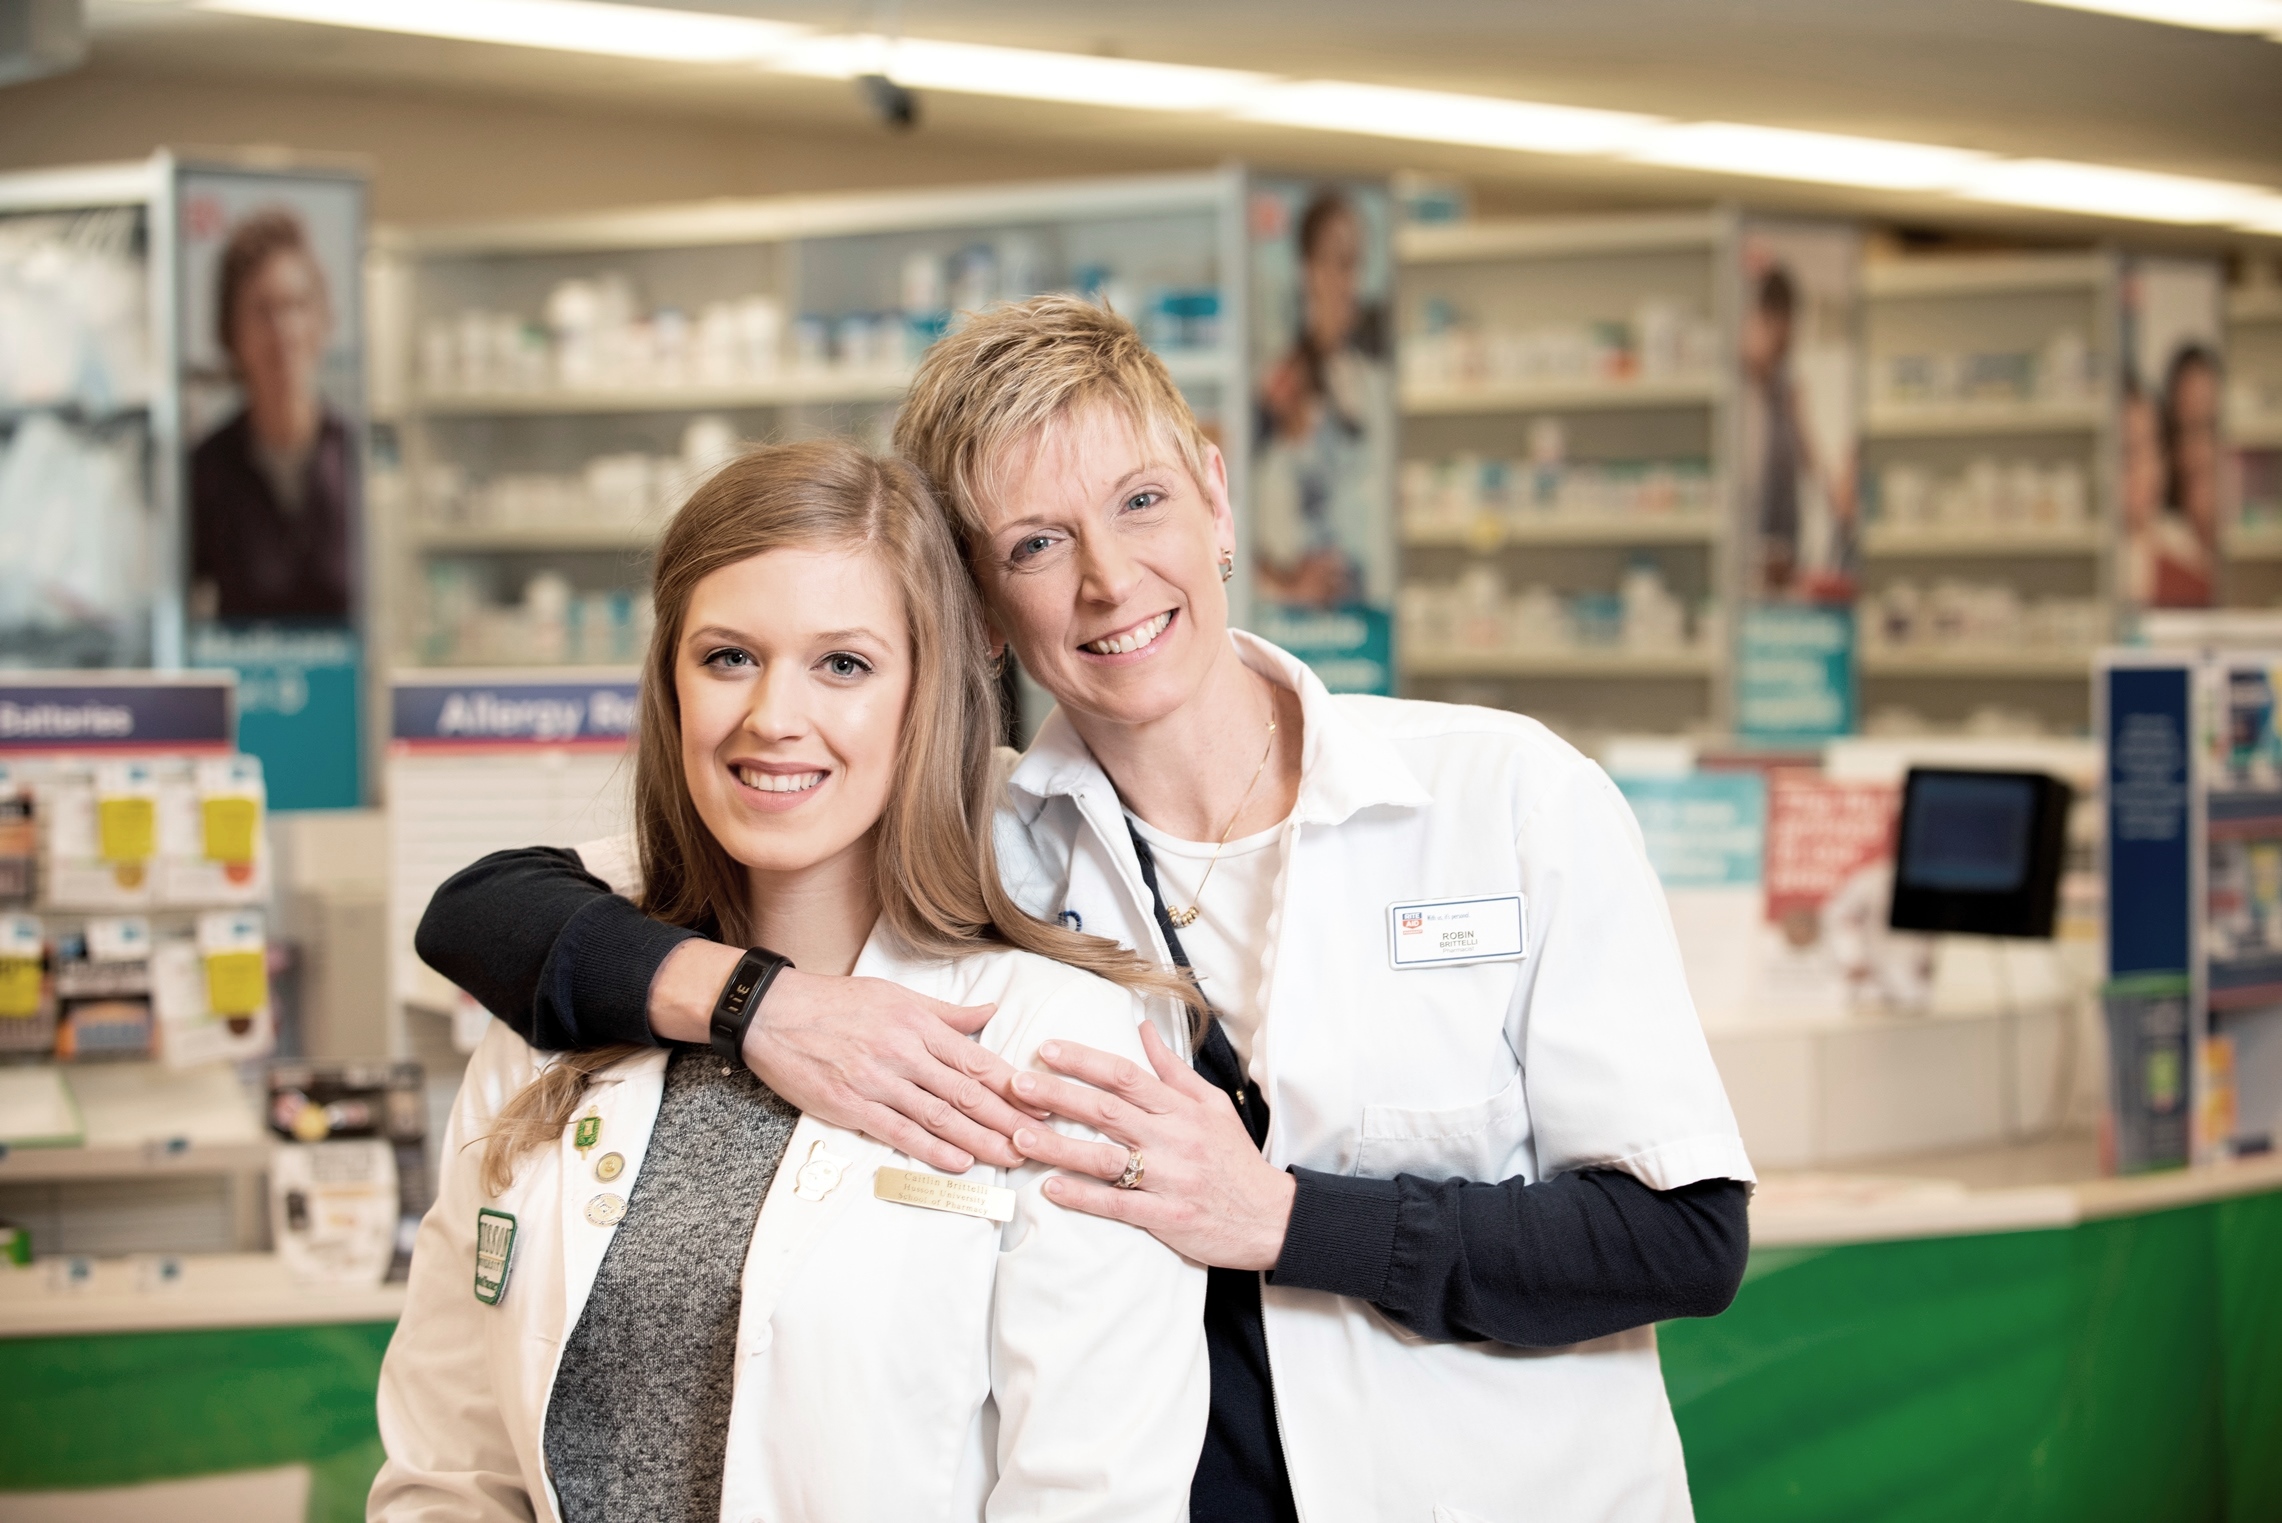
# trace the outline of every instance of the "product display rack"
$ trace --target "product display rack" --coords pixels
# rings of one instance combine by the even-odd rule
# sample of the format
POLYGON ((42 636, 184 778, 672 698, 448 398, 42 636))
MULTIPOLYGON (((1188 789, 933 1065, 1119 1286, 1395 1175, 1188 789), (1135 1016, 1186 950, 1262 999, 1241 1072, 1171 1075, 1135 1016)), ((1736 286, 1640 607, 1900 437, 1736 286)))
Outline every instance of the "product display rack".
POLYGON ((2228 293, 2226 436, 2235 456, 2235 478, 2239 495, 2224 538, 2227 603, 2238 606, 2270 606, 2282 601, 2282 287, 2266 267, 2267 280, 2228 293))
MULTIPOLYGON (((0 658, 17 667, 179 665, 183 654, 183 615, 177 562, 182 516, 177 470, 182 419, 175 337, 176 162, 164 151, 143 161, 0 175, 0 244, 46 243, 51 258, 98 237, 114 246, 100 255, 114 265, 110 334, 95 331, 92 312, 75 312, 68 284, 25 281, 21 269, 0 274, 0 308, 24 304, 2 320, 18 331, 0 340, 0 460, 32 448, 52 459, 110 463, 122 480, 121 516, 138 519, 140 554, 126 558, 108 535, 86 548, 113 573, 124 562, 137 585, 120 589, 116 619, 45 617, 0 630, 0 658), (65 343, 80 352, 66 357, 57 351, 65 343)), ((24 500, 10 509, 95 514, 82 489, 55 505, 24 500)), ((5 470, 8 493, 28 492, 21 459, 5 470)))
POLYGON ((1731 462, 1734 268, 1740 220, 1728 211, 1681 214, 1411 226, 1399 234, 1403 436, 1401 673, 1406 694, 1520 709, 1578 737, 1615 732, 1706 732, 1725 725, 1730 706, 1731 462))
POLYGON ((383 236, 382 283, 397 290, 395 375, 376 381, 376 394, 394 398, 402 477, 375 494, 400 506, 375 518, 389 566, 398 664, 530 667, 635 660, 642 640, 647 553, 680 497, 737 443, 841 432, 883 448, 918 354, 963 311, 1048 290, 1082 290, 1136 319, 1229 457, 1231 484, 1242 483, 1250 428, 1245 378, 1243 173, 1230 171, 913 193, 777 198, 383 236))
POLYGON ((2107 252, 1918 256, 1866 262, 1862 280, 1864 389, 1859 673, 1863 719, 1872 728, 1991 726, 2076 734, 2089 724, 2084 678, 2093 651, 2111 636, 2115 615, 2114 543, 2120 262, 2107 252))

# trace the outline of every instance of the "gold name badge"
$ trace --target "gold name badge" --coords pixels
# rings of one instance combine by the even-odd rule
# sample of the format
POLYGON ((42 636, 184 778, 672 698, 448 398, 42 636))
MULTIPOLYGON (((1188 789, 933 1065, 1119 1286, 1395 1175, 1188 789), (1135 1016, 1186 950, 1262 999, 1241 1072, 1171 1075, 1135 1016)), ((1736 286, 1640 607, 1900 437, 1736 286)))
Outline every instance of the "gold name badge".
POLYGON ((995 1222, 1006 1222, 1012 1218, 1016 1194, 1010 1190, 942 1176, 884 1167, 876 1171, 874 1193, 878 1199, 929 1209, 985 1218, 995 1222))

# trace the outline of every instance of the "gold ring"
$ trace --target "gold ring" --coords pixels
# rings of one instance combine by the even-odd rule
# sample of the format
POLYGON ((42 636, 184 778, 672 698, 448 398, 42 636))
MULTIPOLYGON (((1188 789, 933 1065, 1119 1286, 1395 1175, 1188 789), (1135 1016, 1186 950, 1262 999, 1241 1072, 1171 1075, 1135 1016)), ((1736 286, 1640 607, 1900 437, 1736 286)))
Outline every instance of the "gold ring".
POLYGON ((1115 1188, 1129 1190, 1138 1188, 1145 1172, 1145 1160, 1140 1150, 1129 1148, 1127 1161, 1123 1172, 1114 1183, 1115 1188))

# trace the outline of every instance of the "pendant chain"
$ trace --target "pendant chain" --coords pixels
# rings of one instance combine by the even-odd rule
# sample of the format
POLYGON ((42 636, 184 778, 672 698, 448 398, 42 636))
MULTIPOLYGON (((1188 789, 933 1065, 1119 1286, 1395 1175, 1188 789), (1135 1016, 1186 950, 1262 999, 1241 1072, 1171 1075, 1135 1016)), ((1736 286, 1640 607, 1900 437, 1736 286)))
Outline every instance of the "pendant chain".
POLYGON ((1194 902, 1185 907, 1167 907, 1167 917, 1174 927, 1184 929, 1194 924, 1199 917, 1202 894, 1223 849, 1272 756, 1277 725, 1274 716, 1274 704, 1271 696, 1269 718, 1267 722, 1267 742, 1255 773, 1221 833, 1205 872, 1199 881, 1194 902))

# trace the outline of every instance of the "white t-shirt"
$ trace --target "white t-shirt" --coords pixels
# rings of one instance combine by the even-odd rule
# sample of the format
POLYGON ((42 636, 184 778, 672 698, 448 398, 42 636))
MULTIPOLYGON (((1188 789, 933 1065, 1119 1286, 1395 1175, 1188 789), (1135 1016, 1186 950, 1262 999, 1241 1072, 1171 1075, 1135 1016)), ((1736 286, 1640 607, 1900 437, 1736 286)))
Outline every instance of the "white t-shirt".
POLYGON ((1154 857, 1159 887, 1169 911, 1192 905, 1200 912, 1195 922, 1177 932, 1204 995, 1211 1003, 1248 1076, 1252 1073, 1254 1036, 1260 1025, 1264 1007, 1263 971, 1280 854, 1276 849, 1284 824, 1226 843, 1206 882, 1215 844, 1170 837, 1128 813, 1127 817, 1154 857))

